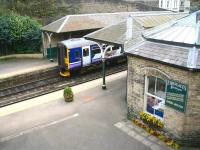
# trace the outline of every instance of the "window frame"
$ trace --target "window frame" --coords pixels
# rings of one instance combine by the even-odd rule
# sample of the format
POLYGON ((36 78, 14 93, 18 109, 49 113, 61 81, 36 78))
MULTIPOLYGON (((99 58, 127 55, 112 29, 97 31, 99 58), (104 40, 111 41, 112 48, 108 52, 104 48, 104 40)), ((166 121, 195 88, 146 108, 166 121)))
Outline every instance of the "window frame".
POLYGON ((92 53, 94 57, 96 54, 101 54, 101 49, 98 47, 96 47, 92 49, 92 53), (99 53, 96 53, 97 50, 99 53))
POLYGON ((89 52, 89 48, 83 48, 83 57, 88 57, 90 55, 89 52), (86 54, 88 55, 85 55, 86 54))
POLYGON ((151 113, 147 111, 147 97, 149 96, 154 97, 154 98, 162 101, 163 102, 165 103, 162 105, 165 105, 166 96, 165 99, 162 98, 152 94, 148 92, 149 85, 149 81, 148 77, 154 77, 156 79, 155 84, 155 88, 154 86, 155 92, 156 94, 156 88, 157 80, 158 78, 164 81, 165 83, 165 93, 166 95, 167 84, 167 80, 164 80, 158 77, 154 76, 145 76, 145 83, 144 98, 144 105, 143 110, 147 113, 154 116, 159 119, 163 120, 164 116, 164 107, 163 110, 163 117, 161 117, 155 114, 155 110, 154 109, 154 114, 151 113))

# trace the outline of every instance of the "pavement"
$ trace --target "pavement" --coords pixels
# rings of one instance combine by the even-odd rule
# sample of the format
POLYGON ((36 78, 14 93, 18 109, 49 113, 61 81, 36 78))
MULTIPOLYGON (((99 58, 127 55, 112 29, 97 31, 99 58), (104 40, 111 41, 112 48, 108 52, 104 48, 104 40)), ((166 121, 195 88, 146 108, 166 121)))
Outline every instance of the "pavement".
POLYGON ((70 103, 64 102, 63 94, 63 90, 48 94, 6 107, 0 109, 0 120, 1 124, 0 133, 0 150, 6 150, 60 150, 107 150, 147 150, 170 149, 161 144, 159 148, 157 143, 148 138, 134 138, 140 136, 143 132, 135 132, 135 128, 130 126, 133 125, 126 120, 127 112, 127 106, 125 98, 126 94, 126 71, 106 77, 107 85, 107 90, 101 90, 102 79, 99 79, 72 87, 72 89, 75 95, 74 102, 70 103))
POLYGON ((14 76, 23 74, 40 70, 43 70, 49 68, 54 67, 58 65, 57 62, 50 62, 49 60, 40 58, 25 58, 21 57, 23 58, 17 58, 0 61, 0 79, 2 79, 14 76))

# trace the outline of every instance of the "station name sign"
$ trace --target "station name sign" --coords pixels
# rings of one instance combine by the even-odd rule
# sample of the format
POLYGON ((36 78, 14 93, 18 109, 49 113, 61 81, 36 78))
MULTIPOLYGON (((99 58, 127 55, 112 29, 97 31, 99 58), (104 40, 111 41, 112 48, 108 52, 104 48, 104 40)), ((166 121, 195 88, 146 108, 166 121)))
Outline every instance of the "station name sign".
POLYGON ((181 112, 185 112, 186 105, 187 99, 187 95, 188 89, 187 85, 176 82, 177 81, 168 80, 167 83, 166 98, 165 105, 170 107, 181 112))

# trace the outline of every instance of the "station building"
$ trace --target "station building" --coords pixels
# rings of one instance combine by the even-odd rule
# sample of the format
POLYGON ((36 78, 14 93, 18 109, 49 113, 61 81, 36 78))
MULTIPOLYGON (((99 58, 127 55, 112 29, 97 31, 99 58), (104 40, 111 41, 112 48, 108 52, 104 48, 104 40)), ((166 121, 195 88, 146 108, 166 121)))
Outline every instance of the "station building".
POLYGON ((200 52, 199 54, 200 46, 200 11, 192 14, 179 20, 156 27, 143 33, 144 41, 128 49, 127 48, 128 62, 127 97, 128 107, 128 115, 135 116, 133 115, 139 116, 139 112, 146 112, 162 120, 164 124, 165 129, 171 136, 182 144, 199 146, 200 140, 200 65, 200 52))
POLYGON ((132 37, 127 39, 126 35, 128 31, 127 23, 123 22, 102 29, 85 36, 85 38, 98 42, 110 44, 114 44, 122 46, 127 55, 128 61, 127 86, 127 99, 128 117, 139 117, 141 112, 145 112, 162 120, 164 124, 164 131, 181 144, 199 146, 200 140, 200 60, 200 16, 200 11, 185 16, 180 19, 166 22, 160 24, 156 24, 160 18, 156 18, 155 16, 133 17, 132 26, 132 37), (153 28, 148 28, 147 26, 154 23, 153 28))

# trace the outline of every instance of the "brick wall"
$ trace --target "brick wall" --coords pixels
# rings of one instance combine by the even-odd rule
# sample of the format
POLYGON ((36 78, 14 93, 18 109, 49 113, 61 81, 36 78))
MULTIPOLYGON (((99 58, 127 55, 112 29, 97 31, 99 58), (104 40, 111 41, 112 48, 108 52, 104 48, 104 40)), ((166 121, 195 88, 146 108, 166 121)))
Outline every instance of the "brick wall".
POLYGON ((129 118, 139 114, 139 112, 144 111, 144 91, 145 75, 149 75, 158 77, 162 79, 168 79, 175 80, 181 83, 188 85, 188 98, 186 112, 182 113, 176 110, 169 107, 165 106, 164 115, 164 120, 165 128, 169 134, 183 144, 192 145, 197 145, 200 141, 200 81, 199 83, 200 76, 199 72, 194 73, 189 71, 176 68, 166 65, 136 57, 128 56, 128 75, 127 86, 128 92, 127 90, 128 112, 129 118))

